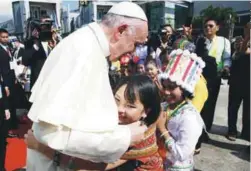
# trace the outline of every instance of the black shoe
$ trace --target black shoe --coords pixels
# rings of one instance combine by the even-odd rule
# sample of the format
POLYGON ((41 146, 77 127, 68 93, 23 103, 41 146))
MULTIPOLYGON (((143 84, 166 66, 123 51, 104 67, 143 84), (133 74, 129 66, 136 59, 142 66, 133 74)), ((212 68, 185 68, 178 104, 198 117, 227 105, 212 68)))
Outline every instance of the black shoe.
POLYGON ((231 141, 236 141, 237 135, 236 134, 228 133, 226 136, 227 139, 231 141))

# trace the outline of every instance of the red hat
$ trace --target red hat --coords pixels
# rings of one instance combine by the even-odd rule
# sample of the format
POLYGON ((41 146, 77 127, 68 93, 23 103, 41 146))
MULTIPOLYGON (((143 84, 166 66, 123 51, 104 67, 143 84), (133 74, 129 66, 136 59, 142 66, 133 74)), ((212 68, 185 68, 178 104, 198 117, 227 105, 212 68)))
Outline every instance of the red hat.
POLYGON ((136 65, 138 63, 140 59, 139 56, 135 56, 133 57, 133 61, 136 65))
POLYGON ((130 56, 129 55, 125 55, 121 57, 120 60, 120 64, 123 65, 128 65, 130 61, 130 56))

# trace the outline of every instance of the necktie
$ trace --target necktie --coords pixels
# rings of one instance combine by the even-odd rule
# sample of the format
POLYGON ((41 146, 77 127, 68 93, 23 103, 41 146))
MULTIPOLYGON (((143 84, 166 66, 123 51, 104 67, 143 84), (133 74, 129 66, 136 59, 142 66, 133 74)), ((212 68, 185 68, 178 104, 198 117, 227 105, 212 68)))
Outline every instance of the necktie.
POLYGON ((9 47, 6 47, 6 51, 11 58, 11 53, 9 47))

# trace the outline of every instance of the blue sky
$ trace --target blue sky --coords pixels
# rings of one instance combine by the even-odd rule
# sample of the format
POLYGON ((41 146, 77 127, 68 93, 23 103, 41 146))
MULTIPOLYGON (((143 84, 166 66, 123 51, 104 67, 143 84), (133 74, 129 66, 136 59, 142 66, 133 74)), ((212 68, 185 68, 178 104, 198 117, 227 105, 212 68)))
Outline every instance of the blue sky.
MULTIPOLYGON (((0 23, 8 20, 12 18, 12 9, 11 4, 12 0, 0 0, 0 23)), ((69 3, 69 5, 71 10, 79 8, 78 7, 78 1, 76 0, 62 0, 63 2, 63 4, 62 5, 67 7, 69 3)))
POLYGON ((71 10, 79 8, 78 7, 78 1, 71 1, 63 0, 63 6, 68 6, 69 3, 69 5, 71 10))

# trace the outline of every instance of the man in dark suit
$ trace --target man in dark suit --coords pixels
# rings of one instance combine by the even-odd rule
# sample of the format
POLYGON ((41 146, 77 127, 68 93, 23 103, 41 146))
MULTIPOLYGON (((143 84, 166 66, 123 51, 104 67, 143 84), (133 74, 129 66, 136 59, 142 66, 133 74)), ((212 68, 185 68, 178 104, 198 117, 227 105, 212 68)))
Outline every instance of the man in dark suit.
MULTIPOLYGON (((8 108, 8 98, 7 98, 5 89, 2 81, 0 79, 0 171, 5 171, 5 162, 6 154, 7 138, 9 125, 8 124, 8 120, 11 118, 9 109, 8 108)), ((2 76, 1 70, 0 72, 0 76, 2 76)))
POLYGON ((50 52, 50 48, 48 44, 48 41, 52 39, 51 26, 52 22, 50 18, 45 17, 41 19, 40 24, 38 27, 33 29, 31 39, 26 42, 25 48, 24 55, 22 59, 22 63, 27 67, 30 66, 31 68, 31 83, 30 87, 32 88, 32 87, 36 81, 42 68, 45 61, 50 52))
POLYGON ((15 136, 15 134, 13 130, 16 130, 18 127, 18 120, 16 114, 15 99, 14 87, 16 82, 15 73, 13 67, 12 60, 11 62, 12 55, 8 45, 8 37, 9 39, 8 31, 4 29, 0 29, 0 68, 2 76, 1 77, 2 79, 5 92, 10 102, 10 108, 11 116, 9 128, 10 128, 9 135, 10 136, 15 136))

